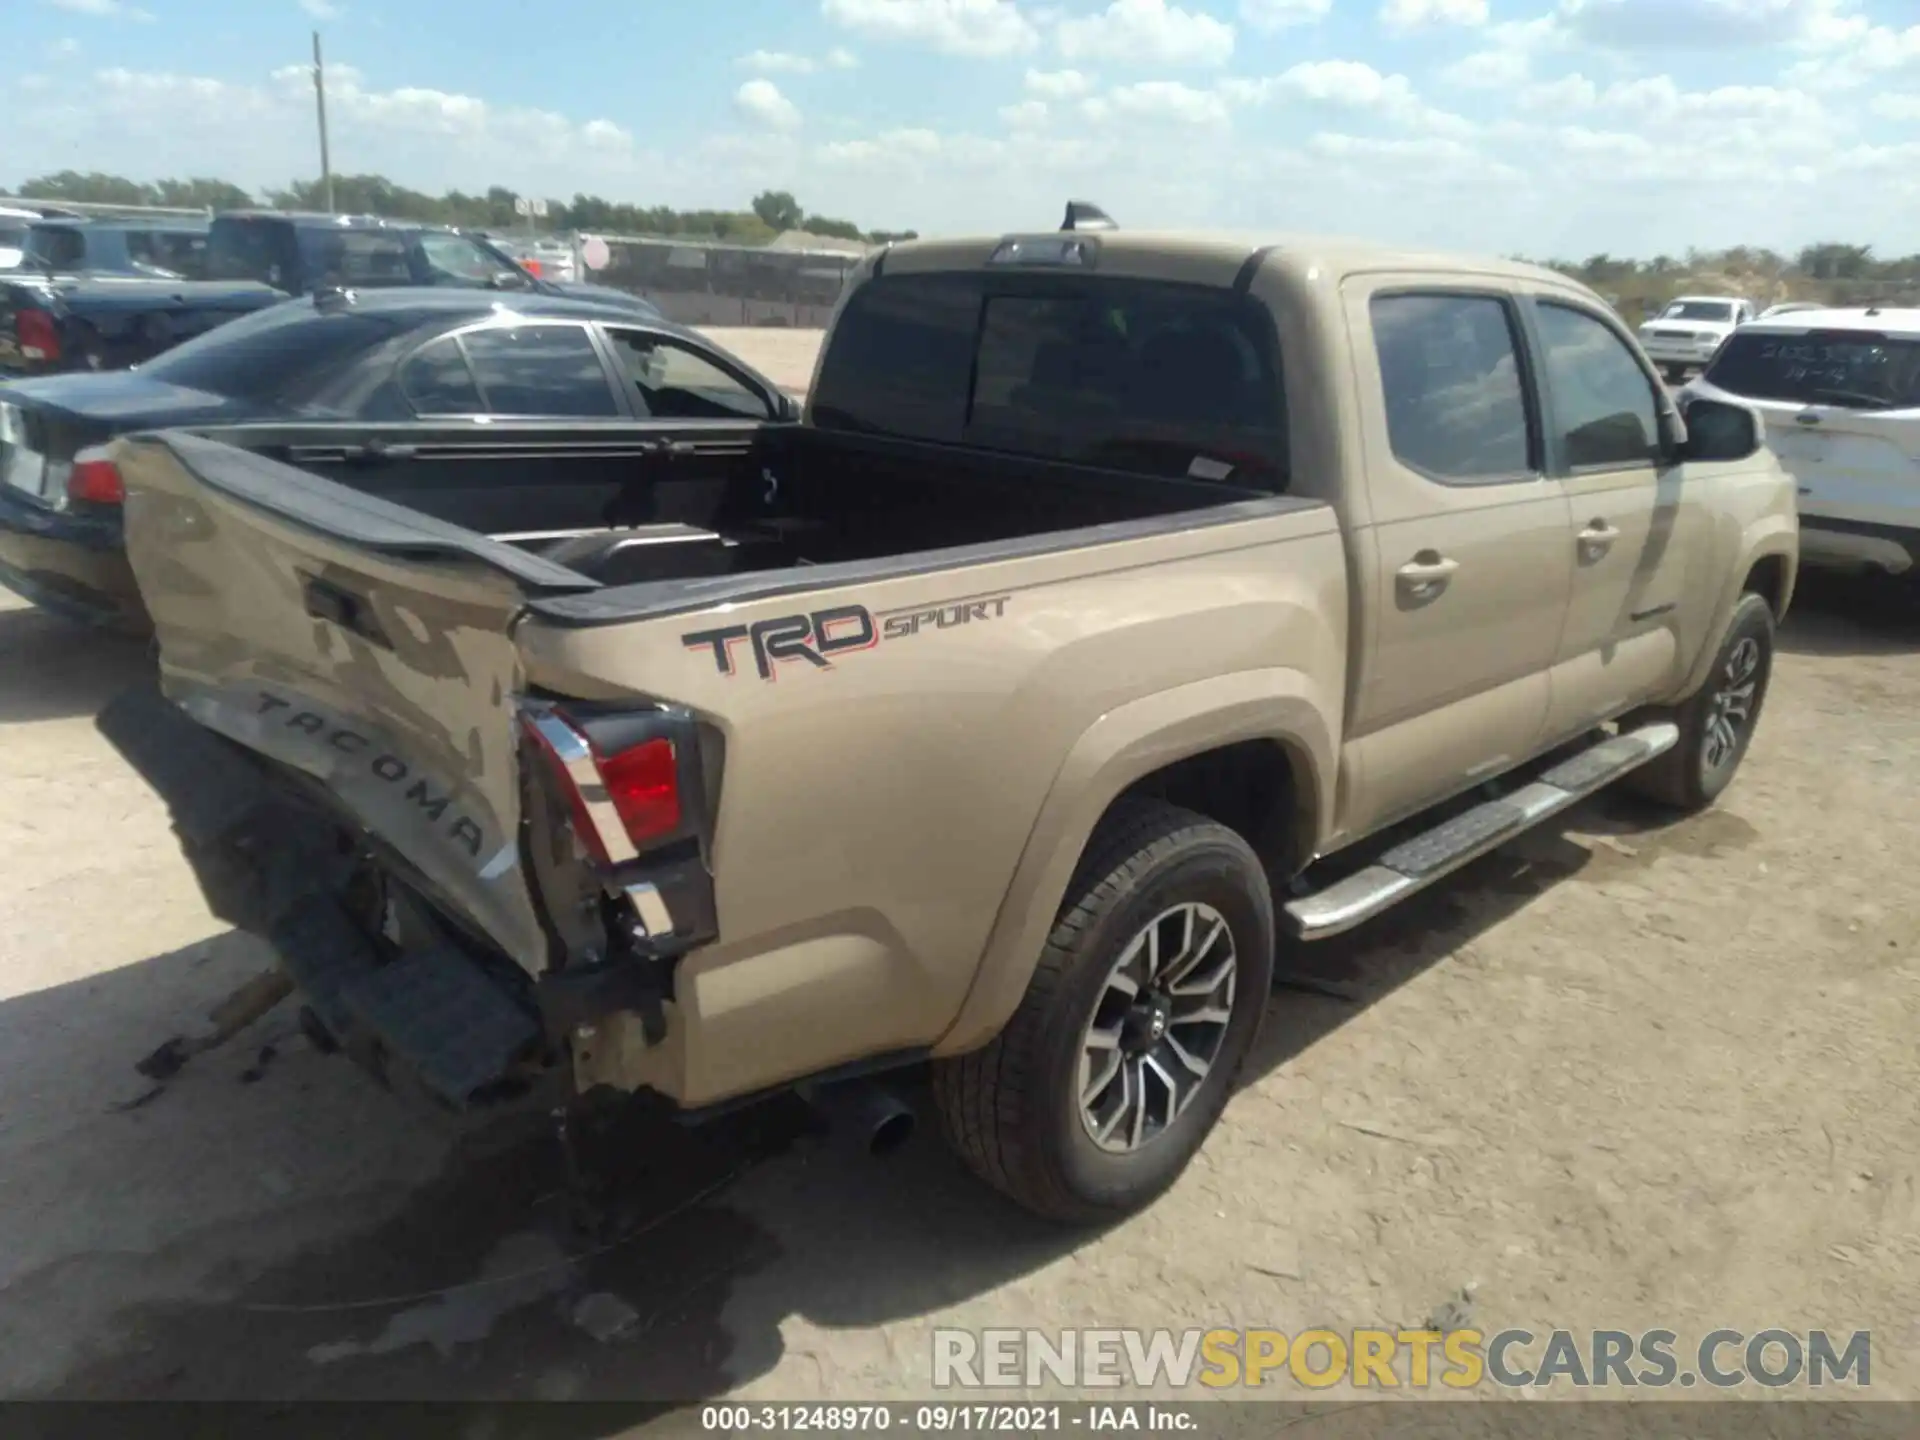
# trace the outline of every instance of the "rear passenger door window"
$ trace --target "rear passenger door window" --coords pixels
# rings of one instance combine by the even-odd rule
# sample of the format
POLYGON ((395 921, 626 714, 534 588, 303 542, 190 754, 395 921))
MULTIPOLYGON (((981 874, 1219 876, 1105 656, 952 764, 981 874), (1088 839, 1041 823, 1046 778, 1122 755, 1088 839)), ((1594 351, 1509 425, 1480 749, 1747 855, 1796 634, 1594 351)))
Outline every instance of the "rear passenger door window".
POLYGON ((771 400, 740 377, 687 346, 660 335, 638 330, 612 329, 607 332, 618 361, 630 386, 629 397, 641 417, 659 419, 771 420, 771 400))
POLYGON ((1371 323, 1381 375, 1389 440, 1396 459, 1425 477, 1447 485, 1497 484, 1537 478, 1539 454, 1531 432, 1514 312, 1508 300, 1488 295, 1424 293, 1376 295, 1371 302, 1371 323))
POLYGON ((399 374, 400 386, 415 414, 422 416, 470 415, 484 412, 486 407, 458 339, 447 337, 425 346, 402 364, 399 374))
POLYGON ((460 341, 488 413, 504 416, 610 419, 624 416, 601 357, 584 325, 518 325, 468 332, 460 341))
POLYGON ((1535 308, 1552 431, 1564 467, 1571 472, 1653 465, 1658 458, 1658 395, 1655 382, 1615 330, 1595 315, 1566 304, 1542 301, 1535 308))

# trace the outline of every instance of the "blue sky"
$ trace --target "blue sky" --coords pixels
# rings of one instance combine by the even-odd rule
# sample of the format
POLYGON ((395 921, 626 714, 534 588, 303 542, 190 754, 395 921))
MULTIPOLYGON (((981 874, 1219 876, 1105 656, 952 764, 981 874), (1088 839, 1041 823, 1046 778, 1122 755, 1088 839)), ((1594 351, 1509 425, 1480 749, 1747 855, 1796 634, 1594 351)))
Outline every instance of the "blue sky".
POLYGON ((875 226, 949 232, 1052 224, 1068 195, 1097 200, 1125 224, 1310 229, 1533 255, 1682 252, 1687 248, 1847 239, 1899 254, 1920 250, 1920 7, 1911 0, 712 0, 574 0, 540 9, 501 0, 8 0, 9 71, 0 185, 55 168, 101 169, 140 177, 213 173, 256 187, 317 171, 307 59, 310 28, 326 40, 335 169, 379 172, 419 188, 507 186, 557 197, 583 190, 646 203, 738 207, 760 188, 791 188, 808 208, 875 226))

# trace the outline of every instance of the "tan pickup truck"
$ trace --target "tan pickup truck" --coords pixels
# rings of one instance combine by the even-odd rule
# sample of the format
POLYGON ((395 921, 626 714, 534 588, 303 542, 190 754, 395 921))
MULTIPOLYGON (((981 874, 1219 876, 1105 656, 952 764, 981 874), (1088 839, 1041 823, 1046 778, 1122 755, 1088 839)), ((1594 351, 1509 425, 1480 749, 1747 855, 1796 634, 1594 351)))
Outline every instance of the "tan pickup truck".
MULTIPOLYGON (((865 262, 840 303, 801 424, 701 421, 647 452, 603 527, 494 537, 264 456, 247 433, 163 433, 117 441, 130 559, 159 640, 162 689, 112 706, 101 727, 165 796, 215 911, 270 938, 305 994, 314 1034, 451 1107, 480 1106, 558 1082, 574 1093, 651 1090, 693 1113, 797 1085, 816 1096, 878 1095, 902 1067, 928 1065, 943 1130, 977 1173, 1034 1212, 1084 1222, 1138 1207, 1177 1177, 1223 1111, 1268 1003, 1276 955, 1352 927, 1616 778, 1683 810, 1710 804, 1737 770, 1759 715, 1798 554, 1794 498, 1749 409, 1705 400, 1680 416, 1633 337, 1591 292, 1545 269, 1330 243, 1128 233, 1072 213, 1062 231, 898 245, 865 262)), ((523 485, 565 487, 574 449, 493 436, 523 485)))

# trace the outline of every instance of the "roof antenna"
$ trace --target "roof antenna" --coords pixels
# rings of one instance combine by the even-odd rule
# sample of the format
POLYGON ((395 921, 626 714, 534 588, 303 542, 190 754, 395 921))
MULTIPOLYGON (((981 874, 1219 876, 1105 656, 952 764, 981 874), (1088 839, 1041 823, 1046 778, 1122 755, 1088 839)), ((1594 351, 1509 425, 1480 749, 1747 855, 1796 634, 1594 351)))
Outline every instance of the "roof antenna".
POLYGON ((1117 230, 1117 224, 1101 209, 1090 202, 1071 200, 1067 203, 1065 215, 1061 227, 1061 231, 1090 231, 1117 230))

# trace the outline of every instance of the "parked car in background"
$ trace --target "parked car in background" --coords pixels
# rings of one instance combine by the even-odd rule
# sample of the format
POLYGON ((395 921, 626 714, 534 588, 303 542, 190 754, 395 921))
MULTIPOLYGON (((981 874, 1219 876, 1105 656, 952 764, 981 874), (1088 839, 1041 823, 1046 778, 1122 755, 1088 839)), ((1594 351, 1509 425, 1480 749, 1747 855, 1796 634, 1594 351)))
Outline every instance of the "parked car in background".
MULTIPOLYGON (((465 492, 419 471, 427 447, 318 478, 231 428, 123 437, 93 464, 125 484, 130 563, 154 623, 161 683, 109 708, 100 728, 165 799, 215 915, 266 940, 307 998, 314 1034, 394 1086, 453 1108, 646 1090, 695 1115, 797 1084, 883 1145, 902 1114, 885 1074, 923 1065, 948 1139, 980 1178, 1050 1219, 1097 1223, 1138 1208, 1175 1182, 1227 1105, 1269 1006, 1275 955, 1353 928, 1617 779, 1680 811, 1707 807, 1736 775, 1766 696, 1774 632, 1794 589, 1793 494, 1747 407, 1694 400, 1684 421, 1625 326, 1587 289, 1548 269, 1331 242, 1280 243, 1106 230, 910 242, 863 262, 829 333, 802 423, 726 418, 669 378, 682 419, 614 469, 574 436, 493 435, 499 486, 465 492)), ((372 456, 380 433, 343 425, 330 446, 372 456)))
POLYGON ((25 258, 28 232, 31 225, 42 217, 36 212, 0 207, 0 275, 19 268, 25 258))
POLYGON ((593 299, 657 318, 660 312, 647 299, 608 287, 560 281, 531 272, 484 235, 444 227, 372 217, 267 211, 238 211, 215 216, 210 237, 210 271, 216 278, 259 280, 285 293, 299 294, 330 285, 359 289, 403 285, 531 291, 552 296, 593 299))
MULTIPOLYGON (((781 419, 793 406, 772 382, 698 334, 619 306, 546 295, 412 288, 323 294, 247 315, 123 373, 57 375, 0 386, 0 583, 47 608, 90 623, 137 630, 143 625, 120 546, 118 497, 85 458, 91 448, 121 433, 168 426, 265 425, 264 447, 321 466, 359 468, 405 455, 422 488, 406 494, 429 513, 456 499, 512 529, 518 515, 533 529, 559 499, 536 488, 508 494, 525 476, 524 460, 501 451, 499 425, 509 421, 562 422, 585 429, 631 420, 781 419), (298 445, 279 437, 281 423, 307 426, 298 445)), ((653 441, 644 435, 608 452, 607 465, 653 441)))
POLYGON ((1759 320, 1767 320, 1786 315, 1820 310, 1828 307, 1819 302, 1790 301, 1774 305, 1761 313, 1759 320))
POLYGON ((1771 317, 1737 331, 1707 369, 1682 394, 1750 404, 1766 418, 1768 443, 1797 484, 1803 554, 1809 563, 1915 576, 1920 565, 1920 309, 1809 309, 1771 317))
POLYGON ((563 240, 552 238, 531 239, 525 236, 487 232, 476 233, 535 275, 557 283, 565 284, 577 281, 579 269, 572 245, 563 240))
POLYGON ((132 278, 204 279, 210 222, 186 218, 129 220, 40 217, 29 225, 24 266, 52 277, 124 276, 132 278))
POLYGON ((646 318, 659 318, 660 311, 643 298, 602 286, 561 284, 537 277, 485 242, 453 229, 373 218, 264 211, 220 213, 204 228, 204 280, 165 279, 141 286, 130 277, 108 283, 101 277, 0 280, 0 371, 36 375, 71 370, 108 370, 128 367, 244 314, 325 288, 367 289, 421 286, 592 299, 646 318))
POLYGON ((1639 327, 1639 338, 1647 354, 1660 368, 1668 383, 1677 383, 1710 360, 1722 341, 1741 325, 1755 319, 1755 305, 1744 298, 1719 296, 1685 296, 1674 299, 1660 313, 1639 327))

